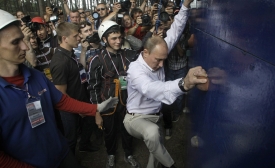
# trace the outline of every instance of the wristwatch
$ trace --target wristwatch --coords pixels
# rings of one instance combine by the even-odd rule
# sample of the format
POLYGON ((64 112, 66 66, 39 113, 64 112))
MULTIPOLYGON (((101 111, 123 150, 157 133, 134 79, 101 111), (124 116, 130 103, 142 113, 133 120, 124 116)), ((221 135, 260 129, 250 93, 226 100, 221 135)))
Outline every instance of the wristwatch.
POLYGON ((184 89, 184 82, 183 78, 181 79, 180 80, 178 84, 179 88, 184 92, 186 92, 188 91, 184 89))

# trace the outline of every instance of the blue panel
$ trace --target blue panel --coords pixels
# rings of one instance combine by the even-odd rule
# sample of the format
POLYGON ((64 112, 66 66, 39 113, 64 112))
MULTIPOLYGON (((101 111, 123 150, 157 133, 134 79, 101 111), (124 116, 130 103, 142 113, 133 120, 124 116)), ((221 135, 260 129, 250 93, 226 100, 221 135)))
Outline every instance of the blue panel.
POLYGON ((253 35, 254 29, 252 22, 248 22, 250 18, 244 10, 252 11, 252 7, 262 9, 260 1, 253 1, 254 5, 244 6, 244 0, 234 1, 236 0, 222 2, 220 1, 212 2, 211 12, 200 10, 200 14, 193 11, 192 16, 200 16, 207 20, 201 22, 199 18, 192 17, 192 30, 195 35, 196 41, 196 45, 192 50, 192 54, 189 65, 192 67, 200 65, 207 70, 211 83, 208 92, 204 92, 197 89, 190 91, 189 97, 190 105, 191 129, 189 135, 189 140, 196 135, 198 141, 195 146, 188 143, 188 156, 185 167, 188 168, 275 168, 275 135, 274 131, 275 127, 275 80, 274 76, 275 72, 275 67, 271 62, 275 63, 275 59, 271 56, 275 52, 274 48, 269 46, 265 41, 271 41, 275 44, 274 38, 270 38, 274 33, 275 27, 273 22, 273 30, 258 33, 253 35), (242 21, 247 20, 246 24, 250 24, 251 29, 236 29, 242 21), (218 17, 224 18, 231 22, 221 23, 216 23, 218 17), (245 15, 239 15, 237 19, 235 14, 236 10, 241 11, 241 7, 245 15), (231 32, 232 37, 221 33, 226 31, 231 32), (232 17, 239 21, 233 23, 232 17), (243 43, 248 39, 252 40, 248 43, 243 43), (232 12, 228 9, 235 7, 232 12), (226 9, 230 11, 223 11, 226 9), (254 45, 260 46, 259 48, 254 45))
POLYGON ((269 0, 223 0, 201 0, 203 8, 193 9, 191 17, 193 22, 192 23, 194 27, 211 35, 227 42, 249 53, 275 65, 275 59, 274 55, 275 51, 275 1, 269 0))

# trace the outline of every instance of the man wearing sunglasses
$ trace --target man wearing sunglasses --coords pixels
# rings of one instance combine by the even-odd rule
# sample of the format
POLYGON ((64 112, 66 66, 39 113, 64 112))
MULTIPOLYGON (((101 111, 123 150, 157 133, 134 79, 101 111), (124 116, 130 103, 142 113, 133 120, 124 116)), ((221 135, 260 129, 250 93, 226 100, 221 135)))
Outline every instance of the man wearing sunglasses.
POLYGON ((106 5, 106 3, 99 3, 96 8, 96 12, 99 13, 99 19, 97 20, 95 20, 95 30, 98 30, 98 28, 101 23, 108 15, 109 10, 108 9, 106 5))
POLYGON ((80 18, 85 18, 86 21, 86 15, 83 9, 81 8, 79 8, 78 11, 80 15, 80 18))

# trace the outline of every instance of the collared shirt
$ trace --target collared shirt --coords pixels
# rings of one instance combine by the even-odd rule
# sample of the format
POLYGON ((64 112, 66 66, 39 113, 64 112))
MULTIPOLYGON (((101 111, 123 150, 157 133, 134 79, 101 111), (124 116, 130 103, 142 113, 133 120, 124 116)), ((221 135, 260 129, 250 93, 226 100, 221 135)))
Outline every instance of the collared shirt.
POLYGON ((84 68, 83 67, 82 64, 79 64, 76 59, 74 54, 73 51, 69 51, 61 47, 57 47, 51 61, 50 68, 50 70, 52 77, 54 85, 67 85, 67 89, 66 92, 69 96, 80 101, 89 102, 89 100, 87 96, 87 91, 85 87, 81 82, 80 75, 80 70, 84 68))
MULTIPOLYGON (((128 83, 127 88, 128 94, 127 105, 127 109, 130 113, 134 113, 151 114, 158 113, 161 107, 161 103, 171 104, 175 101, 177 97, 183 93, 178 86, 179 79, 173 81, 169 81, 165 82, 165 76, 163 67, 155 71, 150 68, 144 60, 141 53, 136 61, 131 63, 127 72, 127 79, 128 83)), ((176 43, 182 32, 184 30, 185 24, 188 18, 188 9, 184 6, 182 6, 181 10, 175 17, 175 19, 171 27, 167 32, 167 37, 165 38, 168 48, 168 54, 176 43)))
POLYGON ((171 104, 175 101, 177 97, 183 93, 178 86, 179 79, 173 81, 169 81, 165 82, 164 67, 160 68, 156 71, 152 70, 143 59, 141 54, 136 62, 131 63, 128 71, 127 72, 127 77, 128 85, 127 89, 128 91, 127 108, 130 113, 134 113, 153 114, 159 112, 162 102, 166 104, 171 104))
POLYGON ((24 65, 19 65, 20 70, 24 77, 24 85, 28 84, 28 91, 30 95, 40 99, 42 109, 45 120, 45 123, 33 128, 32 128, 28 117, 28 113, 26 108, 27 92, 19 89, 15 89, 13 84, 9 83, 0 77, 0 137, 1 141, 0 146, 6 153, 20 161, 27 163, 35 167, 47 168, 51 167, 52 168, 58 167, 60 163, 65 156, 69 149, 66 139, 61 134, 57 129, 53 107, 61 100, 62 94, 59 90, 57 90, 53 84, 40 72, 36 70, 28 68, 24 65))

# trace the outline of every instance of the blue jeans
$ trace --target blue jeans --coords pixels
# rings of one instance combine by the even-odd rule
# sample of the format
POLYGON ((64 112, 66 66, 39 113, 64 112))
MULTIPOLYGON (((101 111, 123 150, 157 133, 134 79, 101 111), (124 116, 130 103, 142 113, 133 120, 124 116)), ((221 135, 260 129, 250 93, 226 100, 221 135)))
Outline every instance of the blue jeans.
MULTIPOLYGON (((164 116, 163 117, 165 126, 163 127, 168 128, 172 128, 172 115, 178 116, 179 115, 180 115, 183 109, 183 95, 180 95, 175 101, 175 102, 170 105, 163 104, 162 112, 164 116)), ((165 81, 169 81, 174 80, 185 77, 188 71, 188 70, 187 66, 183 68, 178 70, 172 70, 168 68, 165 69, 165 81)))

